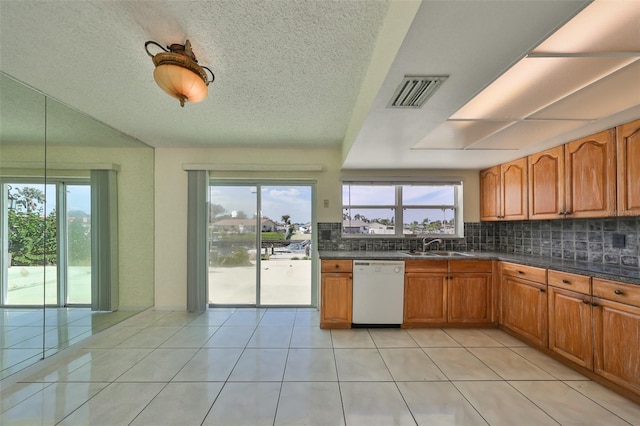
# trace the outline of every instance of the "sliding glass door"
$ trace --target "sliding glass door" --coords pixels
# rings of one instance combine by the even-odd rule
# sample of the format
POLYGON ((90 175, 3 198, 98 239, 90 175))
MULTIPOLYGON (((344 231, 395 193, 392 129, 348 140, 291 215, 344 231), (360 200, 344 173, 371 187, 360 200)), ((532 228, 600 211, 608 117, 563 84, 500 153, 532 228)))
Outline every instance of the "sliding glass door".
POLYGON ((210 250, 209 255, 210 264, 209 275, 209 303, 229 305, 253 305, 257 304, 256 285, 256 266, 258 235, 256 231, 257 217, 257 187, 252 185, 225 186, 219 185, 210 185, 210 197, 209 216, 210 220, 209 231, 210 250))
POLYGON ((211 181, 209 191, 209 281, 208 298, 210 304, 242 306, 309 306, 313 304, 312 255, 312 198, 313 186, 309 184, 273 184, 269 182, 235 183, 211 181))
POLYGON ((87 305, 91 303, 91 277, 90 186, 87 182, 53 182, 21 181, 17 179, 2 183, 3 207, 0 213, 2 217, 2 260, 0 306, 35 306, 44 304, 61 306, 74 305, 87 305))
POLYGON ((77 304, 86 305, 91 304, 91 187, 87 184, 66 184, 66 215, 65 219, 66 231, 63 237, 66 242, 65 248, 66 282, 66 305, 73 305, 77 304))

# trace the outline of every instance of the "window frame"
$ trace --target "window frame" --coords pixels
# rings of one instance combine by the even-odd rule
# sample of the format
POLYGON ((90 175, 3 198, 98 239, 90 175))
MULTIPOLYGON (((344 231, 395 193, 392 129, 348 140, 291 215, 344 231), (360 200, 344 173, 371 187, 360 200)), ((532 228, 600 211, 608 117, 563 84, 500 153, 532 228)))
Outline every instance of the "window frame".
POLYGON ((345 186, 351 185, 356 186, 395 186, 395 199, 393 205, 386 204, 368 205, 352 204, 343 199, 341 206, 343 216, 341 234, 342 238, 417 238, 438 238, 459 239, 464 238, 463 203, 463 180, 458 178, 445 178, 447 179, 413 180, 403 180, 347 179, 341 179, 341 199, 344 195, 345 186), (404 214, 406 210, 445 209, 453 209, 455 226, 453 234, 433 233, 404 233, 404 214), (379 233, 345 233, 344 226, 344 212, 356 209, 390 209, 394 211, 394 234, 379 233), (427 205, 405 204, 403 200, 402 186, 452 186, 454 190, 454 203, 450 205, 427 205))

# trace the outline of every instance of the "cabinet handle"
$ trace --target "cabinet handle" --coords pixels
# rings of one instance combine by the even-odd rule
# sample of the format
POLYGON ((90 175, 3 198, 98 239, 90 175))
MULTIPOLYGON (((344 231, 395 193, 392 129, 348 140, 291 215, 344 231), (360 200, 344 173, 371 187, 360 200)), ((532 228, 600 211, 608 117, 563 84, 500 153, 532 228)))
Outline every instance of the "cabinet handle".
POLYGON ((519 275, 520 273, 521 275, 524 274, 524 271, 520 270, 517 271, 519 275))
POLYGON ((590 302, 586 299, 584 300, 583 301, 584 304, 589 304, 590 302))
POLYGON ((593 302, 590 304, 594 307, 598 307, 599 305, 597 303, 593 302))
POLYGON ((561 211, 557 213, 559 214, 558 215, 562 216, 562 215, 566 213, 561 211))
POLYGON ((569 280, 565 279, 564 279, 561 281, 565 284, 571 284, 569 280))
POLYGON ((613 292, 617 295, 623 295, 624 293, 620 290, 616 290, 613 292))
POLYGON ((545 293, 546 291, 547 290, 540 288, 542 289, 539 289, 541 293, 545 293))

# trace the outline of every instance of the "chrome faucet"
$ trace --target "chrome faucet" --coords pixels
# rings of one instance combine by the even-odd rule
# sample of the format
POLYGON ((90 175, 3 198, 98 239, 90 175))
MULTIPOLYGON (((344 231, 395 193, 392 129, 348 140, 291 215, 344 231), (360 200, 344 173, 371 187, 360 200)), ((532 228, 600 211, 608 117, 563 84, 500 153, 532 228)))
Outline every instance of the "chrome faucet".
POLYGON ((422 251, 425 252, 426 252, 428 246, 429 246, 434 243, 435 243, 439 244, 443 242, 443 240, 439 238, 434 239, 428 242, 426 240, 430 237, 425 237, 422 241, 422 246, 423 244, 422 251))

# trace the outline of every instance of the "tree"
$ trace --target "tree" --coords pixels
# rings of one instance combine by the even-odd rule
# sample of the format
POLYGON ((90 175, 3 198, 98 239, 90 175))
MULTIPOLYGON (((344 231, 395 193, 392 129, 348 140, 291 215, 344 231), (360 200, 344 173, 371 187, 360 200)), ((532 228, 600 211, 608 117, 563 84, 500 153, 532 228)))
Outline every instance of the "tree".
POLYGON ((57 240, 56 213, 54 209, 47 217, 42 217, 36 212, 17 212, 14 210, 9 210, 8 215, 9 247, 9 251, 12 255, 12 264, 24 266, 40 266, 45 264, 55 264, 57 261, 57 240))
POLYGON ((289 240, 294 233, 294 227, 292 223, 291 225, 290 219, 290 215, 285 214, 281 217, 286 227, 285 240, 289 240))
POLYGON ((31 187, 25 187, 16 189, 17 196, 15 197, 17 206, 22 206, 24 210, 28 213, 33 212, 39 209, 44 206, 45 200, 45 195, 43 191, 37 188, 31 187))
POLYGON ((210 204, 209 210, 210 212, 210 219, 215 219, 217 216, 225 214, 227 211, 222 205, 216 204, 210 204))

